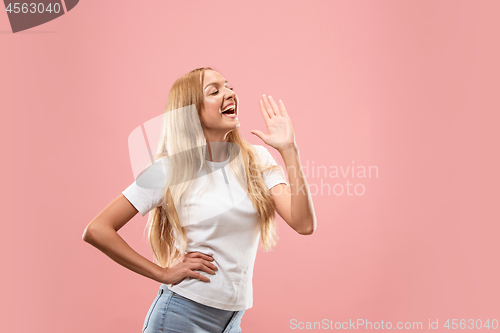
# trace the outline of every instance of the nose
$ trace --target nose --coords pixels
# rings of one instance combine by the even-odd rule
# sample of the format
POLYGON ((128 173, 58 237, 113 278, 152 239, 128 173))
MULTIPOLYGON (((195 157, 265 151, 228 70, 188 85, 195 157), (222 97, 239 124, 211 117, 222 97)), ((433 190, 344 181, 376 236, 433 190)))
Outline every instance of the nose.
POLYGON ((236 95, 236 93, 232 90, 228 88, 227 89, 227 95, 226 93, 227 99, 233 98, 233 101, 236 95))

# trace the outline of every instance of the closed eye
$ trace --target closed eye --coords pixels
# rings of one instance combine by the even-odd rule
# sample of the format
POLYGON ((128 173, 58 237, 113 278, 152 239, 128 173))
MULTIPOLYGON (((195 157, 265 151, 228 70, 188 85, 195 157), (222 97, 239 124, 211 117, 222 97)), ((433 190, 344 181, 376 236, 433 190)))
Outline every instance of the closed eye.
MULTIPOLYGON (((216 91, 215 92, 210 94, 210 95, 214 95, 218 93, 219 91, 218 90, 216 91)), ((229 89, 233 91, 233 88, 229 88, 229 89)))

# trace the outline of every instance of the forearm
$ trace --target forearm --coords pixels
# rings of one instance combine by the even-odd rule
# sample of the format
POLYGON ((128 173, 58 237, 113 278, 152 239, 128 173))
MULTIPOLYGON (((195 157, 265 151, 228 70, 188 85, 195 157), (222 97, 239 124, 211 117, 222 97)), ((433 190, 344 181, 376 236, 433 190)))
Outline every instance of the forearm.
POLYGON ((114 229, 101 227, 101 228, 89 232, 89 235, 85 241, 94 246, 113 260, 124 267, 129 269, 139 274, 154 280, 158 282, 163 268, 145 258, 131 248, 124 240, 114 229))
POLYGON ((311 193, 301 165, 298 146, 295 144, 279 151, 285 164, 289 180, 291 195, 291 217, 294 225, 298 225, 300 229, 314 232, 316 228, 316 218, 313 205, 311 193))

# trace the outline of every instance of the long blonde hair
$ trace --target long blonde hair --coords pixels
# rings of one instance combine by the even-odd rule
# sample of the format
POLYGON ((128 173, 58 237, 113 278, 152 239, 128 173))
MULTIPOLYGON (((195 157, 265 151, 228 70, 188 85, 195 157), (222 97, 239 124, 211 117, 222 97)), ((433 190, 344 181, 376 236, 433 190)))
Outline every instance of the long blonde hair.
MULTIPOLYGON (((149 212, 147 225, 149 241, 157 263, 162 267, 168 267, 180 253, 184 253, 187 245, 186 231, 181 223, 175 207, 183 207, 183 202, 194 181, 202 168, 207 166, 205 159, 207 152, 207 141, 200 126, 200 122, 204 99, 202 86, 205 70, 213 70, 208 67, 196 69, 176 80, 169 92, 160 142, 154 161, 168 156, 171 164, 162 204, 149 212), (184 112, 177 112, 180 108, 184 112), (178 250, 176 244, 180 245, 178 250)), ((248 189, 247 193, 260 219, 261 244, 265 251, 269 251, 273 249, 279 239, 275 219, 275 206, 262 176, 263 172, 271 169, 280 170, 278 166, 264 166, 253 146, 242 138, 237 128, 227 134, 228 148, 232 169, 240 182, 248 189)))

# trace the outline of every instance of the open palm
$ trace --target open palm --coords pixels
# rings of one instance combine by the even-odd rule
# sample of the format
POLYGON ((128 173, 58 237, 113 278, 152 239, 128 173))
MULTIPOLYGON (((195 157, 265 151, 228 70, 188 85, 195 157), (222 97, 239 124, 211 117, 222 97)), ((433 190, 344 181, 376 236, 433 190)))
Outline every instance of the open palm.
POLYGON ((263 95, 262 100, 259 101, 261 112, 267 128, 268 134, 265 134, 258 130, 253 130, 250 132, 262 139, 267 145, 271 146, 279 151, 291 145, 295 144, 294 132, 291 120, 288 115, 283 102, 279 99, 280 107, 276 104, 271 96, 267 97, 263 95))

